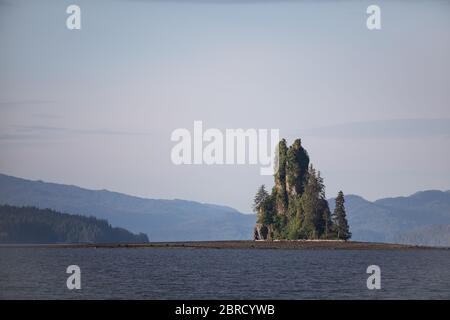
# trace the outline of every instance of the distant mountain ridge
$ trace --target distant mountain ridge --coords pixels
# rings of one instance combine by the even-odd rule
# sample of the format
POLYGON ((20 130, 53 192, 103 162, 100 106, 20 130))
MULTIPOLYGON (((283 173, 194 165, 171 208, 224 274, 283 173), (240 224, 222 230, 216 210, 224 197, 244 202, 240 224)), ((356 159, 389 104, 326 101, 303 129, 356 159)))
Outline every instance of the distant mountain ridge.
MULTIPOLYGON (((349 195, 345 196, 346 202, 347 214, 354 240, 430 245, 450 246, 450 241, 445 233, 446 227, 450 225, 450 191, 429 190, 417 192, 408 197, 394 197, 381 199, 371 202, 357 195, 349 195)), ((334 199, 329 199, 330 209, 334 209, 334 199)))
POLYGON ((114 226, 118 226, 136 233, 142 232, 147 234, 151 241, 211 240, 229 240, 250 239, 252 235, 252 229, 255 222, 255 216, 243 214, 236 210, 229 207, 183 200, 160 200, 140 198, 106 190, 89 190, 74 186, 37 181, 33 181, 0 174, 0 204, 7 204, 17 206, 34 206, 38 208, 50 208, 62 212, 67 212, 73 214, 90 215, 107 220, 114 226))
MULTIPOLYGON (((39 208, 49 208, 66 213, 89 215, 108 220, 113 226, 121 227, 136 233, 142 232, 147 234, 150 241, 224 240, 245 240, 252 239, 256 215, 244 214, 230 207, 183 200, 158 200, 141 198, 104 190, 94 191, 73 186, 22 179, 0 174, 0 203, 18 206, 35 206, 39 208)), ((345 204, 353 240, 379 242, 395 242, 399 243, 450 246, 448 234, 450 223, 450 191, 429 190, 418 192, 410 196, 379 199, 372 202, 356 195, 345 195, 345 204)), ((329 199, 330 210, 334 210, 334 199, 329 199)))

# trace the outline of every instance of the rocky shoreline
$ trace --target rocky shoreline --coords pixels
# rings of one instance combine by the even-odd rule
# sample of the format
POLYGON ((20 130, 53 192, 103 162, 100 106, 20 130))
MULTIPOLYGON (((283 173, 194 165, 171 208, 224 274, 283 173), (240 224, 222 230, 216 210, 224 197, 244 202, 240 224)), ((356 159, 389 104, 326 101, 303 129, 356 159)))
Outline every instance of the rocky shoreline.
POLYGON ((302 240, 258 241, 197 241, 175 242, 153 242, 138 244, 33 244, 29 245, 23 244, 10 245, 0 244, 0 248, 14 248, 33 247, 56 248, 150 248, 163 248, 208 249, 252 249, 299 250, 418 250, 428 250, 432 249, 437 250, 449 250, 450 248, 442 247, 432 247, 408 245, 384 243, 379 243, 333 240, 302 240))

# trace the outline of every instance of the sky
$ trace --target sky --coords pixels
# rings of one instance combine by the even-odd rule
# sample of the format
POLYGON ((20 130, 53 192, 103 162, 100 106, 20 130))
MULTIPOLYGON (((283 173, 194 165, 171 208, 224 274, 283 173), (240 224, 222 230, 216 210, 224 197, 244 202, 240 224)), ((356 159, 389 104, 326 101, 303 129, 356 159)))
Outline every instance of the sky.
POLYGON ((300 137, 313 163, 325 179, 327 197, 334 197, 339 190, 373 200, 384 197, 408 195, 426 189, 450 190, 450 1, 350 1, 191 0, 187 1, 114 0, 106 1, 43 1, 0 0, 0 173, 36 180, 76 185, 92 189, 106 189, 149 198, 185 199, 231 206, 243 212, 250 212, 253 196, 260 184, 272 187, 273 177, 259 175, 259 165, 174 165, 171 160, 171 133, 178 128, 193 130, 194 120, 202 120, 204 128, 233 129, 237 128, 276 129, 290 142, 300 137), (369 31, 366 26, 366 7, 375 3, 381 7, 381 30, 369 31), (66 7, 76 3, 81 9, 81 30, 68 30, 66 7))

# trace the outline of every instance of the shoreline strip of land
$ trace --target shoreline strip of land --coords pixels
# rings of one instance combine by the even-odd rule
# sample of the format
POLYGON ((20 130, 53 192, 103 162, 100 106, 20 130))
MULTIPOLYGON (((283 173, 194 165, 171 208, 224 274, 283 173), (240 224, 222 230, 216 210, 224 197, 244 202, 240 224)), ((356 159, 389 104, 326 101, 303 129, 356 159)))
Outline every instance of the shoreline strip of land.
POLYGON ((329 240, 285 240, 273 241, 227 240, 225 241, 194 241, 172 242, 125 243, 94 243, 48 244, 0 244, 0 248, 138 248, 159 249, 164 248, 169 249, 173 248, 196 249, 244 249, 289 250, 419 250, 450 250, 450 247, 438 247, 411 245, 387 243, 329 240))

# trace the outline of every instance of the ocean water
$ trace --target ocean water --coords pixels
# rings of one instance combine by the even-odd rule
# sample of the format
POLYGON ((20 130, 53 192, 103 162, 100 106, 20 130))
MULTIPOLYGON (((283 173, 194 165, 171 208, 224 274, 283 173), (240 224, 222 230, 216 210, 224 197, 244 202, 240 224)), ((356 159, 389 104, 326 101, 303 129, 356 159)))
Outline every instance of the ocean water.
POLYGON ((450 250, 357 250, 242 250, 220 249, 115 249, 78 248, 74 249, 48 248, 0 248, 0 299, 426 299, 450 299, 450 250), (78 265, 81 270, 81 290, 68 290, 66 284, 67 276, 66 269, 68 265, 78 265), (369 265, 378 265, 381 269, 381 290, 368 290, 366 283, 368 276, 366 270, 369 265))

